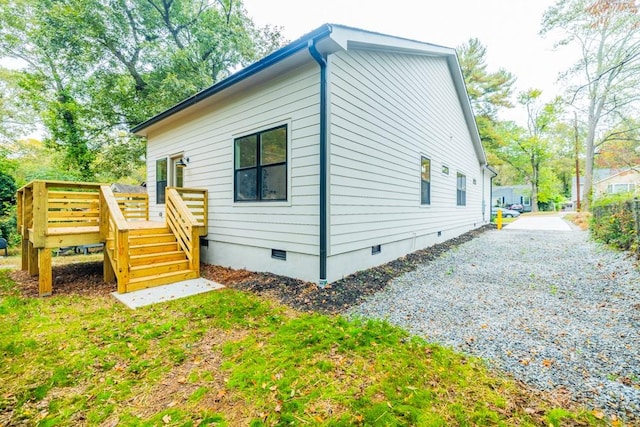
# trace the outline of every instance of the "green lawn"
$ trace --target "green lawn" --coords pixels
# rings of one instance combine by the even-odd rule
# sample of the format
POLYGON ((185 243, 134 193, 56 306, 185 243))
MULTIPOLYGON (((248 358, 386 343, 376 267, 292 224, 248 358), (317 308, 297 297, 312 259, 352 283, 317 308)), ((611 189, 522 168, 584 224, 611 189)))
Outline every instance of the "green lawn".
POLYGON ((177 426, 298 425, 348 426, 355 425, 385 426, 566 425, 605 425, 587 412, 555 407, 532 395, 513 382, 488 371, 483 362, 410 337, 404 331, 383 322, 349 321, 342 317, 299 313, 251 295, 230 289, 131 311, 110 297, 56 296, 45 298, 23 298, 6 270, 0 270, 0 421, 0 425, 173 425, 177 426))

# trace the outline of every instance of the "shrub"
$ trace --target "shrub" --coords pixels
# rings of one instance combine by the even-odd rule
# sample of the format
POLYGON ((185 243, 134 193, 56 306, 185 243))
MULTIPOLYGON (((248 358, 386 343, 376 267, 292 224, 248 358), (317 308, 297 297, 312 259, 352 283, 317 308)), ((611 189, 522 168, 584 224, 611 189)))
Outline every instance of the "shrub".
POLYGON ((639 236, 637 235, 636 214, 635 210, 640 209, 640 200, 636 199, 632 199, 627 195, 616 195, 599 200, 592 205, 593 216, 591 220, 591 229, 592 235, 595 239, 606 243, 620 249, 637 253, 639 248, 638 246, 639 236))

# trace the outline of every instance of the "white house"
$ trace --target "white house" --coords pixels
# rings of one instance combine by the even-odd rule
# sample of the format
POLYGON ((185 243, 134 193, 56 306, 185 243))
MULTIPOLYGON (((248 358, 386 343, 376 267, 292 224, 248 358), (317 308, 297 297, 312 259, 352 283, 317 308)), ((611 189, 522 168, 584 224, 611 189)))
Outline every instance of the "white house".
POLYGON ((636 193, 640 187, 640 172, 638 172, 638 168, 628 168, 612 175, 594 182, 593 187, 594 198, 599 198, 607 195, 623 193, 631 194, 636 193))
POLYGON ((132 131, 147 138, 148 185, 152 218, 162 216, 165 185, 209 189, 209 232, 202 242, 202 260, 207 263, 274 273, 322 283, 332 282, 357 271, 379 265, 422 248, 450 239, 488 222, 492 172, 487 163, 454 49, 328 23, 259 61, 135 127, 132 131))

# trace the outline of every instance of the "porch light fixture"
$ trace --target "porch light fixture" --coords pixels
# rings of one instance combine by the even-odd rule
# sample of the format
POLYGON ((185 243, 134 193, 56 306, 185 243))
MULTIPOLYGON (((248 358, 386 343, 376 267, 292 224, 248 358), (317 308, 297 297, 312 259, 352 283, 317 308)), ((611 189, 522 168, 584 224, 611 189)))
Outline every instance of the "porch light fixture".
POLYGON ((189 162, 189 158, 180 158, 176 163, 176 167, 180 168, 184 168, 187 167, 187 163, 189 162), (186 159, 186 163, 185 161, 186 159))

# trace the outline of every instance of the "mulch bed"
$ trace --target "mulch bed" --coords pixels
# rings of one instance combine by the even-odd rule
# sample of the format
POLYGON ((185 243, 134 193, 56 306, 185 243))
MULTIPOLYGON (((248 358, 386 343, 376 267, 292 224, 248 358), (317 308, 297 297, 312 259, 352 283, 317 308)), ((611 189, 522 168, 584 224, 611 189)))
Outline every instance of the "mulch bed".
MULTIPOLYGON (((415 269, 420 265, 435 259, 445 252, 476 237, 485 231, 495 227, 490 224, 447 241, 412 253, 383 265, 355 273, 321 289, 317 284, 268 273, 257 273, 211 265, 203 264, 201 270, 202 276, 231 288, 250 292, 274 299, 299 311, 329 313, 339 313, 361 303, 368 297, 385 288, 392 279, 415 269)), ((53 295, 106 295, 116 290, 116 283, 104 283, 102 274, 103 270, 102 262, 85 262, 55 266, 52 272, 54 280, 53 295)), ((27 272, 13 271, 10 276, 18 285, 23 295, 31 297, 38 297, 38 277, 31 277, 27 272)))
MULTIPOLYGON (((53 287, 53 295, 79 295, 88 296, 101 295, 99 296, 107 295, 117 290, 116 283, 105 283, 103 279, 103 265, 101 261, 95 262, 86 262, 72 263, 52 267, 53 287)), ((31 276, 25 271, 18 271, 10 272, 11 279, 15 281, 23 295, 29 297, 39 297, 39 289, 38 276, 31 276)))
POLYGON ((476 237, 487 230, 495 228, 491 223, 482 227, 441 243, 412 253, 383 265, 355 273, 321 289, 317 284, 267 273, 255 273, 210 265, 204 265, 202 271, 203 276, 232 288, 250 292, 275 299, 295 309, 302 311, 312 311, 324 313, 339 313, 359 304, 368 297, 385 288, 391 280, 407 272, 415 270, 419 266, 438 257, 449 250, 476 237))

